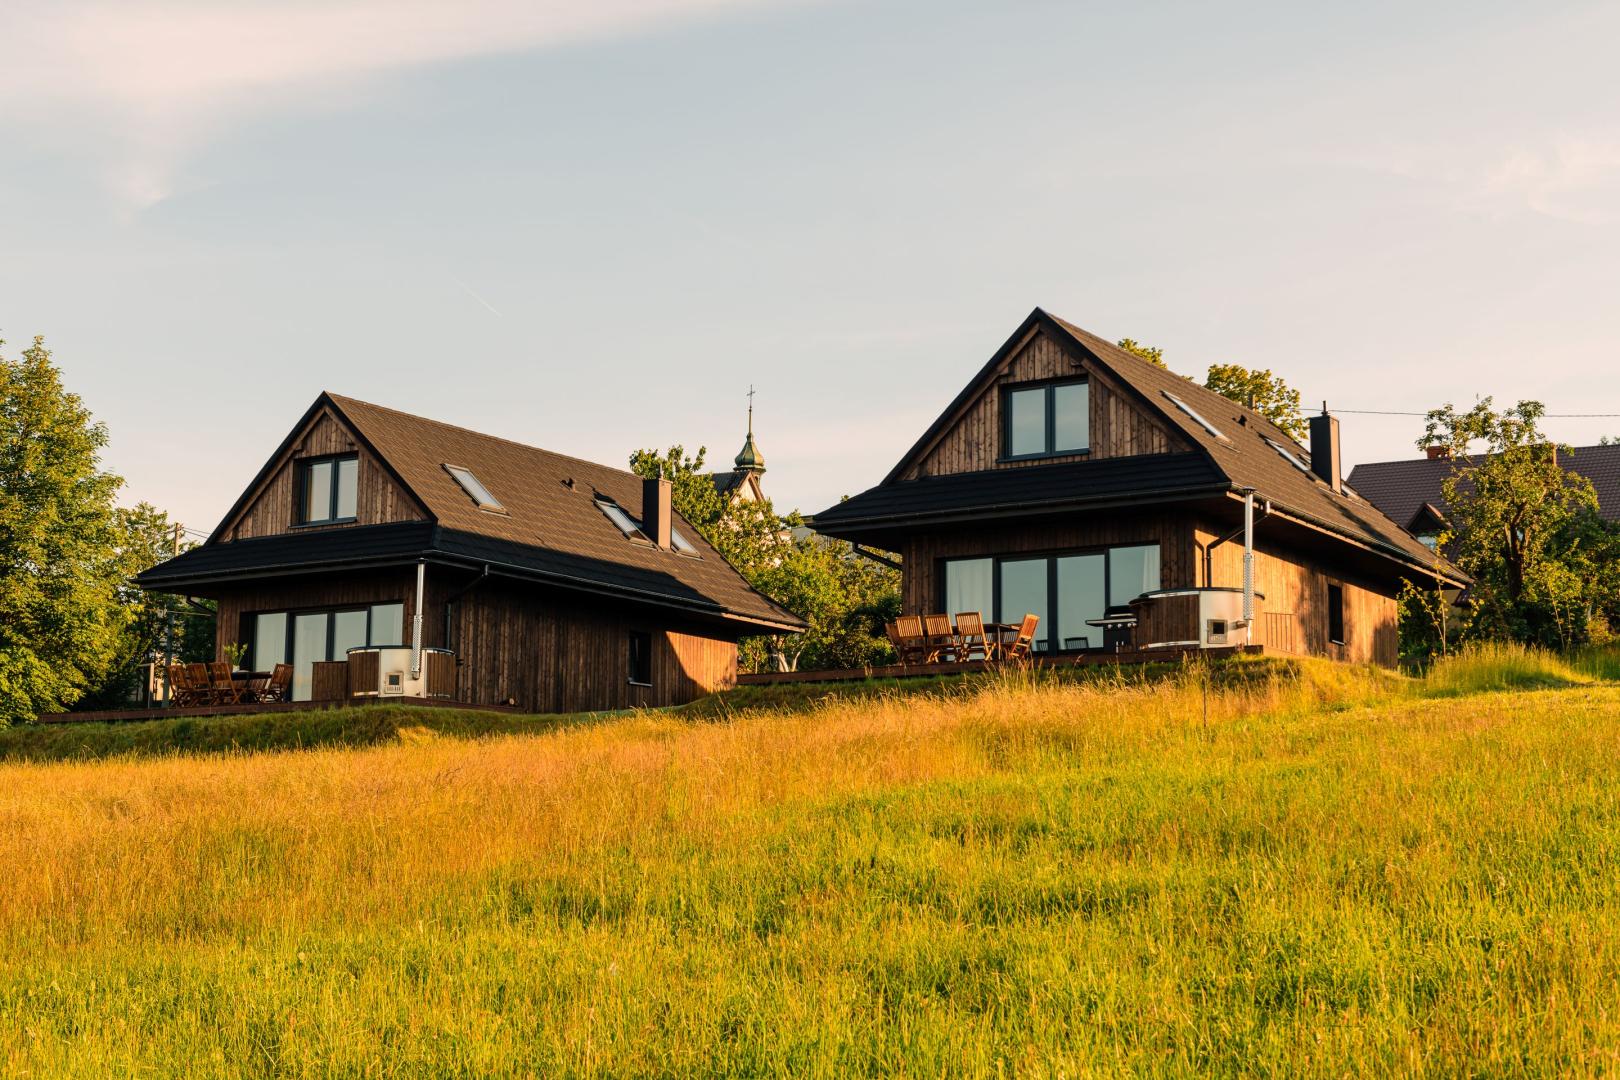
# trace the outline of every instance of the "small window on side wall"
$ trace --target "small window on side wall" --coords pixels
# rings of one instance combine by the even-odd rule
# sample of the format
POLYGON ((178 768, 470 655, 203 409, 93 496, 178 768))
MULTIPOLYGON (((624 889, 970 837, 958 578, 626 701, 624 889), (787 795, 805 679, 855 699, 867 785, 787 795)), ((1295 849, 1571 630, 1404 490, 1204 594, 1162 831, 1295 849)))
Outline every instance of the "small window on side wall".
POLYGON ((650 686, 652 682, 652 634, 644 631, 629 631, 628 636, 628 682, 633 685, 650 686))
POLYGON ((353 454, 305 460, 298 464, 299 524, 318 524, 355 520, 357 512, 358 456, 353 454))
POLYGON ((1331 643, 1341 645, 1346 644, 1344 609, 1344 593, 1342 585, 1328 584, 1328 636, 1331 643))

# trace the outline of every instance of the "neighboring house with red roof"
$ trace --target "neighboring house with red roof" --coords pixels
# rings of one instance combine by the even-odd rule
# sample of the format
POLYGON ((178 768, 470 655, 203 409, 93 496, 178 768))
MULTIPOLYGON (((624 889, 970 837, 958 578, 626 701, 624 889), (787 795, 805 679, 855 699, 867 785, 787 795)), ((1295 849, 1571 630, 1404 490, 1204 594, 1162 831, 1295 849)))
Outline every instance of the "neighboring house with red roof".
POLYGON ((448 697, 475 704, 514 704, 528 710, 562 712, 676 704, 735 684, 739 637, 799 630, 803 622, 756 591, 672 508, 670 483, 323 392, 245 489, 206 543, 140 575, 144 589, 216 600, 219 657, 229 643, 245 645, 251 670, 294 665, 294 700, 346 696, 332 688, 351 663, 347 694, 448 697), (356 686, 350 651, 383 651, 356 686))

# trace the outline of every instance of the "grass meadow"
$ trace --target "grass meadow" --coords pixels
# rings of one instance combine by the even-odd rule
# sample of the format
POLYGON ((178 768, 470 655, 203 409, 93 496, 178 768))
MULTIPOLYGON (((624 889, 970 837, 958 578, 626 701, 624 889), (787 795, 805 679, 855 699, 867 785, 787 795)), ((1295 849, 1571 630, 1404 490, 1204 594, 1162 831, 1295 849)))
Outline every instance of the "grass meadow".
POLYGON ((0 1069, 22 1076, 608 1076, 1573 1075, 1614 1072, 1620 1065, 1620 701, 1607 660, 1506 652, 1451 660, 1422 680, 1316 662, 1080 682, 1018 674, 908 696, 884 692, 777 703, 758 697, 705 714, 642 714, 532 734, 459 737, 405 725, 385 745, 0 764, 0 1069))

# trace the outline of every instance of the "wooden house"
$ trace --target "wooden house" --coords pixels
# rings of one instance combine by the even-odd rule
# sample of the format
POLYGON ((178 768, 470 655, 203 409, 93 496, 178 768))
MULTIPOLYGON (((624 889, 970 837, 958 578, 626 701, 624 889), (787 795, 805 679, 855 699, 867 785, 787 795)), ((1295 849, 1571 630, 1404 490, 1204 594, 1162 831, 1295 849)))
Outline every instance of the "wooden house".
POLYGON ((1049 654, 1111 648, 1202 647, 1258 644, 1270 651, 1392 664, 1397 660, 1397 596, 1405 579, 1431 586, 1461 587, 1464 576, 1342 482, 1337 419, 1327 415, 1311 418, 1311 448, 1301 445, 1261 415, 1038 309, 1027 318, 878 485, 814 516, 817 531, 902 555, 904 609, 914 613, 976 611, 1010 624, 1030 612, 1041 617, 1035 648, 1049 654))
POLYGON ((410 694, 558 712, 676 704, 735 684, 739 637, 798 630, 802 622, 757 592, 672 508, 669 483, 323 392, 244 491, 206 543, 140 575, 143 588, 215 600, 221 659, 228 643, 247 646, 246 666, 262 672, 283 661, 295 665, 294 699, 410 694), (347 660, 351 669, 341 686, 322 685, 323 676, 347 660), (354 658, 379 649, 382 659, 355 666, 354 658))

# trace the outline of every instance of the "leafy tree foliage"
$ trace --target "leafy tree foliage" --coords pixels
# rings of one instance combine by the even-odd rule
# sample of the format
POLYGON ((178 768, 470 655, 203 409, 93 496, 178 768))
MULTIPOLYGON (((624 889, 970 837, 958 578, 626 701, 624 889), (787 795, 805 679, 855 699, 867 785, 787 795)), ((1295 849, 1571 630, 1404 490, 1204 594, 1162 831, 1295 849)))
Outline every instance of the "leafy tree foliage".
POLYGON ((1119 347, 1162 368, 1167 366, 1164 360, 1162 348, 1142 344, 1131 338, 1123 338, 1116 343, 1119 347))
POLYGON ((1538 426, 1545 407, 1529 400, 1497 413, 1488 397, 1465 412, 1446 405, 1429 413, 1419 447, 1441 446, 1449 451, 1455 468, 1443 486, 1450 521, 1440 540, 1441 548, 1472 577, 1470 635, 1567 647, 1586 641, 1596 624, 1605 624, 1615 614, 1620 587, 1620 531, 1599 516, 1597 498, 1589 480, 1560 466, 1558 454, 1570 452, 1548 441, 1538 426), (1469 451, 1476 442, 1485 444, 1487 454, 1471 458, 1469 451))
POLYGON ((113 504, 122 479, 100 467, 100 455, 107 442, 107 430, 93 419, 78 396, 67 392, 41 338, 14 360, 0 356, 0 724, 32 720, 38 713, 64 709, 106 678, 118 663, 132 617, 125 588, 132 567, 139 559, 131 539, 132 516, 120 514, 113 504))
POLYGON ((848 543, 813 534, 799 514, 778 515, 771 503, 725 498, 704 471, 706 448, 691 456, 679 445, 665 451, 639 450, 629 458, 632 471, 644 477, 660 477, 672 481, 672 504, 754 587, 809 624, 803 634, 758 637, 742 641, 739 662, 746 671, 849 667, 883 663, 893 657, 882 624, 899 613, 899 572, 856 554, 848 543))
MULTIPOLYGON (((117 508, 114 512, 118 524, 119 544, 118 557, 125 576, 117 588, 119 600, 129 614, 128 622, 118 639, 114 658, 104 679, 85 693, 73 707, 80 709, 116 708, 140 699, 148 661, 171 653, 176 662, 206 661, 214 659, 214 620, 187 606, 180 597, 149 593, 133 585, 133 576, 173 556, 175 530, 166 513, 144 502, 131 509, 117 508)), ((188 542, 179 545, 182 551, 195 545, 188 542)))
POLYGON ((1300 393, 1268 369, 1251 369, 1235 364, 1214 364, 1209 367, 1204 386, 1265 416, 1296 440, 1302 441, 1307 437, 1308 423, 1302 415, 1300 393))
MULTIPOLYGON (((1308 434, 1308 424, 1302 415, 1300 393, 1268 369, 1249 369, 1237 364, 1216 364, 1209 366, 1204 386, 1265 416, 1296 440, 1303 440, 1308 434)), ((1131 338, 1123 338, 1117 343, 1121 348, 1158 366, 1167 368, 1163 348, 1142 344, 1131 338)))

